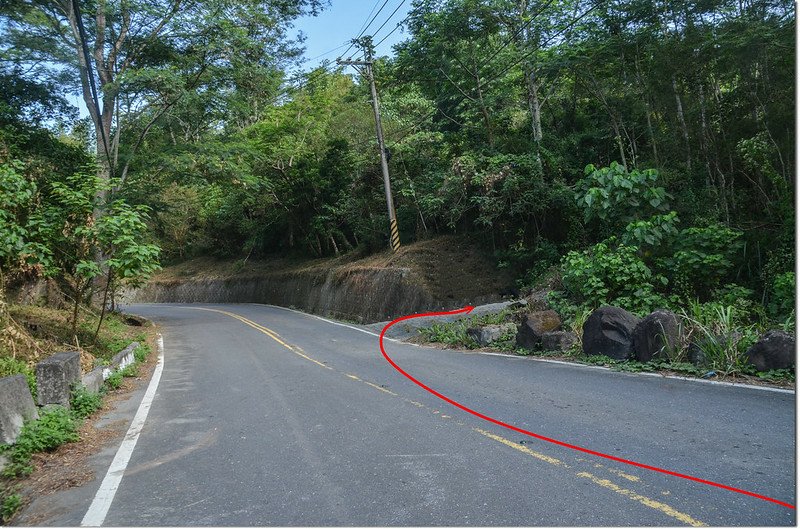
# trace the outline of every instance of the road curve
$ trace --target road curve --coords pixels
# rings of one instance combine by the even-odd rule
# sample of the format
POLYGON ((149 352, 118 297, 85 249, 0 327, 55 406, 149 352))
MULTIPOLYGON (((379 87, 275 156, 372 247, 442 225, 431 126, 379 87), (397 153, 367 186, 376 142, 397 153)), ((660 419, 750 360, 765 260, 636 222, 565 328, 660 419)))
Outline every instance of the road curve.
MULTIPOLYGON (((151 411, 103 524, 133 526, 272 525, 533 526, 636 525, 795 525, 795 511, 762 500, 601 459, 526 437, 464 413, 419 388, 392 368, 381 355, 376 336, 285 309, 259 305, 194 305, 138 305, 126 308, 161 324, 166 349, 164 371, 151 411)), ((635 375, 507 357, 436 350, 387 341, 387 352, 410 374, 454 400, 501 421, 575 445, 733 486, 795 504, 795 395, 635 375)))

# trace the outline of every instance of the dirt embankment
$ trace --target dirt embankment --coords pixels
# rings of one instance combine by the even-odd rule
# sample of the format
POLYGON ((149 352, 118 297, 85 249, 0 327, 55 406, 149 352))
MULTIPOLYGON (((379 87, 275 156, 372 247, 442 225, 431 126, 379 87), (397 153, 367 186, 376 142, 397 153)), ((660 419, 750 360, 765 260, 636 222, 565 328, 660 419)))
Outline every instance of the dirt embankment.
POLYGON ((166 268, 144 287, 128 295, 128 302, 260 302, 295 308, 323 315, 362 322, 382 321, 406 314, 428 310, 449 309, 496 301, 514 284, 510 276, 497 268, 491 256, 464 237, 447 236, 403 246, 395 255, 389 251, 362 258, 349 255, 336 258, 299 261, 288 258, 274 258, 261 261, 222 261, 205 258, 196 259, 166 268))

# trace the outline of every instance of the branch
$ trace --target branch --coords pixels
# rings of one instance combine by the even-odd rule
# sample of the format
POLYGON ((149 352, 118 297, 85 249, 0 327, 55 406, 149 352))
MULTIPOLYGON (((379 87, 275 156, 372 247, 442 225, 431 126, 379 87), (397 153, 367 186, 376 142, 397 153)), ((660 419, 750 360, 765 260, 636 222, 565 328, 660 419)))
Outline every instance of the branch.
MULTIPOLYGON (((136 152, 141 145, 146 135, 159 118, 164 115, 167 111, 182 99, 186 92, 185 91, 172 101, 167 103, 157 112, 140 133, 135 144, 129 154, 122 172, 120 178, 119 184, 115 187, 114 192, 118 191, 122 186, 127 176, 131 161, 136 152)), ((205 64, 198 72, 194 79, 186 88, 190 89, 194 87, 206 69, 205 64)))
POLYGON ((473 102, 476 102, 475 98, 466 93, 462 88, 446 74, 442 68, 439 68, 439 70, 456 89, 466 98, 473 102))

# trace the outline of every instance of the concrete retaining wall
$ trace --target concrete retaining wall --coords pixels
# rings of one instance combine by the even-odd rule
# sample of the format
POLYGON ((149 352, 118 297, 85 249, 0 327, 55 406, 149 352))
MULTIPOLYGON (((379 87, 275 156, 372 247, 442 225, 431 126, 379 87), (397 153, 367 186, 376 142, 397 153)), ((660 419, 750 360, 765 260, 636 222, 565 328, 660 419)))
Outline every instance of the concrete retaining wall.
POLYGON ((120 352, 115 355, 108 366, 101 366, 94 369, 81 377, 81 382, 88 391, 96 393, 100 391, 104 381, 117 369, 122 369, 133 363, 135 359, 134 352, 139 346, 139 342, 133 342, 120 352))
POLYGON ((348 268, 326 271, 304 271, 284 274, 275 273, 259 277, 239 277, 223 279, 195 280, 152 281, 142 288, 127 295, 126 302, 137 303, 201 302, 206 303, 263 303, 295 308, 329 317, 365 323, 381 321, 416 312, 455 309, 465 305, 497 301, 498 295, 467 299, 434 299, 421 280, 417 278, 406 268, 348 268))

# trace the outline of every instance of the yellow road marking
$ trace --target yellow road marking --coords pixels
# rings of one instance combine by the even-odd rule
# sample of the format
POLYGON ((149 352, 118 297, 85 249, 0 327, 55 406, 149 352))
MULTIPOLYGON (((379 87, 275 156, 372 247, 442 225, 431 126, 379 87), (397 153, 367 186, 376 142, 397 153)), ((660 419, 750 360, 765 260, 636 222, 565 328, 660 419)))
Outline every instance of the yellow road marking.
POLYGON ((373 383, 366 381, 361 380, 363 383, 385 393, 389 394, 393 396, 398 396, 397 394, 385 388, 373 383))
POLYGON ((608 468, 603 465, 599 463, 594 464, 594 468, 602 468, 606 469, 611 473, 628 480, 634 482, 640 482, 640 478, 637 476, 629 474, 617 469, 613 468, 608 468))
MULTIPOLYGON (((670 506, 619 486, 609 480, 599 478, 587 472, 578 472, 576 476, 589 479, 594 483, 661 512, 682 522, 695 527, 702 527, 706 524, 676 510, 670 506)), ((301 348, 289 344, 283 341, 278 333, 270 329, 237 314, 221 310, 206 308, 190 307, 195 310, 203 310, 220 313, 236 319, 268 336, 295 354, 328 370, 334 369, 304 354, 301 348)), ((476 432, 537 459, 562 468, 572 468, 561 460, 538 452, 500 436, 479 428, 472 428, 476 432)), ((349 378, 363 383, 385 393, 395 396, 399 395, 374 383, 365 381, 353 374, 344 374, 349 378)), ((640 478, 609 467, 608 471, 634 482, 639 482, 640 478)), ((403 399, 419 408, 427 408, 424 404, 413 400, 403 399)), ((447 419, 452 418, 441 413, 441 417, 447 419)), ((605 468, 601 464, 594 464, 598 468, 605 468)), ((438 410, 431 410, 436 414, 440 414, 438 410)), ((661 493, 668 496, 668 490, 661 493)), ((578 457, 578 461, 587 461, 578 457)), ((458 424, 464 426, 460 421, 458 424)))
POLYGON ((613 491, 623 496, 638 502, 646 506, 657 510, 669 516, 694 527, 701 527, 708 525, 695 519, 689 515, 678 511, 668 505, 639 494, 619 486, 609 480, 599 478, 587 472, 580 472, 576 474, 579 477, 588 479, 598 485, 613 491))
POLYGON ((221 310, 206 308, 190 307, 195 310, 202 310, 220 313, 236 319, 249 326, 268 336, 295 354, 324 368, 330 370, 334 369, 319 361, 308 356, 299 347, 290 345, 282 340, 278 334, 270 329, 237 314, 221 310))
POLYGON ((474 431, 503 444, 538 459, 553 465, 568 468, 567 465, 560 460, 556 458, 542 454, 505 438, 479 428, 473 428, 474 431))
MULTIPOLYGON (((686 524, 696 527, 706 526, 706 524, 695 519, 689 515, 678 511, 670 506, 624 488, 606 479, 601 479, 587 472, 578 472, 576 476, 589 479, 594 483, 648 507, 655 509, 686 524)), ((535 458, 558 467, 571 468, 567 464, 556 458, 542 454, 510 440, 479 428, 473 428, 474 431, 535 458)), ((629 476, 637 480, 636 476, 629 476)))
POLYGON ((629 474, 626 473, 617 469, 609 469, 610 472, 619 476, 627 480, 634 482, 640 482, 640 478, 637 476, 629 474))

